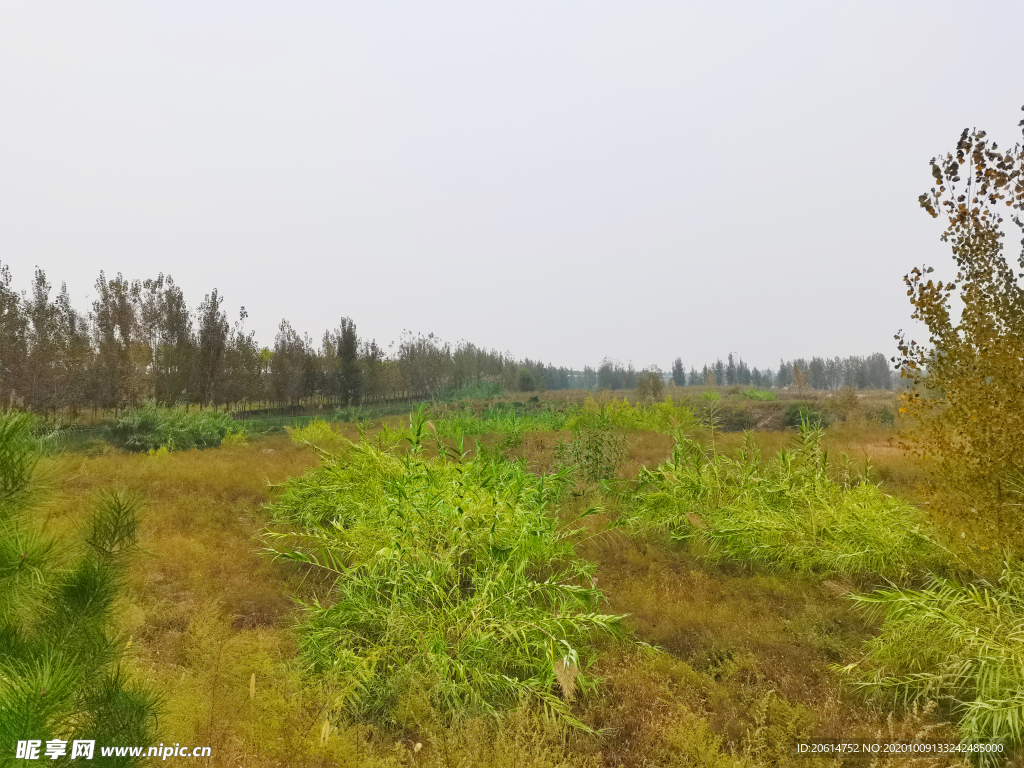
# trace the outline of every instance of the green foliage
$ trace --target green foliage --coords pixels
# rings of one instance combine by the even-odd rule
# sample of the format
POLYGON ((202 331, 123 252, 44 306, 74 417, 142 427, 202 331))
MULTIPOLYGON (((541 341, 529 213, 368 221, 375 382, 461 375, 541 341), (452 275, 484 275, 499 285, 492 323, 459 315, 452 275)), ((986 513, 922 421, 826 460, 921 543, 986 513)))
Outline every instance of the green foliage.
POLYGON ((610 399, 600 402, 588 396, 582 407, 571 405, 560 409, 549 405, 544 406, 518 402, 498 403, 477 413, 468 408, 439 414, 432 420, 439 436, 457 438, 463 435, 476 435, 493 433, 520 434, 537 431, 578 431, 597 428, 614 428, 626 431, 651 431, 669 433, 678 428, 690 428, 698 423, 693 411, 687 407, 675 405, 670 398, 650 404, 632 404, 627 400, 610 399))
POLYGON ((883 426, 891 428, 895 426, 895 409, 891 406, 879 406, 879 407, 866 413, 865 416, 868 421, 876 421, 883 426))
POLYGON ((614 479, 616 471, 625 459, 626 453, 625 436, 611 429, 607 424, 577 430, 572 441, 568 443, 559 442, 555 450, 555 456, 561 463, 577 467, 585 480, 594 483, 614 479))
POLYGON ((637 376, 637 380, 634 389, 634 394, 638 399, 645 400, 650 398, 652 402, 659 400, 663 394, 664 388, 664 380, 661 371, 656 367, 651 367, 640 372, 637 376))
POLYGON ((793 450, 783 449, 772 461, 763 461, 749 433, 737 458, 731 458, 709 446, 678 435, 671 460, 654 470, 642 470, 633 499, 636 515, 629 523, 641 528, 666 528, 674 539, 697 544, 712 556, 758 563, 771 568, 842 574, 879 574, 898 577, 918 570, 935 557, 935 549, 916 521, 912 506, 881 492, 878 487, 852 474, 848 465, 839 471, 837 480, 829 475, 828 452, 821 448, 822 429, 805 416, 793 450))
POLYGON ((271 507, 274 523, 291 527, 293 532, 268 534, 275 556, 310 566, 331 576, 334 585, 327 597, 306 603, 300 651, 309 671, 336 688, 338 706, 382 722, 413 724, 438 716, 445 720, 491 713, 527 700, 577 726, 568 706, 576 687, 590 684, 585 672, 592 649, 592 632, 620 633, 620 617, 600 614, 601 593, 593 586, 593 568, 574 554, 575 529, 563 528, 547 508, 570 484, 566 473, 536 478, 519 464, 497 460, 427 459, 421 451, 431 432, 421 411, 402 438, 409 449, 404 457, 394 455, 392 445, 348 444, 347 459, 326 457, 318 468, 285 484, 282 498, 271 507))
POLYGON ((230 415, 209 410, 187 412, 182 408, 167 409, 148 403, 124 414, 107 428, 107 438, 112 444, 130 451, 149 451, 165 447, 171 451, 197 448, 201 449, 219 446, 224 438, 237 424, 230 415))
POLYGON ((744 399, 755 401, 775 401, 779 398, 775 392, 768 390, 761 390, 753 387, 750 387, 741 393, 744 399))
POLYGON ((611 399, 600 403, 591 398, 587 398, 583 406, 565 424, 565 429, 577 430, 587 428, 615 428, 627 431, 647 431, 670 433, 680 429, 684 430, 697 426, 698 421, 692 409, 685 406, 674 404, 670 396, 663 401, 650 404, 631 404, 625 399, 611 399))
POLYGON ((436 399, 443 402, 450 401, 485 399, 491 399, 501 397, 505 394, 505 389, 500 382, 486 381, 476 381, 448 388, 439 393, 436 399))
POLYGON ((456 438, 462 435, 479 435, 492 433, 515 434, 537 431, 559 431, 567 429, 567 425, 579 409, 570 407, 561 411, 549 406, 542 407, 519 402, 497 403, 477 413, 467 407, 439 415, 433 419, 438 436, 456 438))
POLYGON ((308 443, 317 447, 325 447, 341 442, 343 439, 341 435, 333 430, 327 421, 320 419, 313 419, 304 426, 297 427, 293 429, 287 428, 294 441, 308 443))
POLYGON ((898 706, 935 699, 947 705, 959 716, 961 736, 966 741, 1004 740, 1008 749, 1024 748, 1024 565, 1008 563, 998 583, 963 584, 933 576, 922 590, 887 589, 853 598, 871 614, 885 618, 879 635, 867 643, 868 656, 863 662, 844 668, 859 686, 898 706))
POLYGON ((820 412, 804 404, 795 403, 787 407, 783 419, 783 423, 788 427, 795 427, 799 428, 804 421, 808 421, 820 428, 829 427, 829 422, 826 416, 820 412))
MULTIPOLYGON (((152 722, 156 699, 152 692, 128 682, 118 666, 125 644, 111 632, 111 608, 123 581, 126 555, 134 549, 139 499, 123 493, 106 493, 97 497, 86 534, 78 541, 49 534, 32 507, 37 454, 31 435, 32 419, 21 413, 0 414, 0 746, 0 761, 6 763, 17 739, 93 739, 102 744, 143 744, 153 741, 152 722)), ((126 765, 138 762, 126 757, 112 764, 126 765)))
POLYGON ((721 400, 721 396, 715 389, 707 388, 701 395, 701 399, 710 402, 717 402, 721 400))

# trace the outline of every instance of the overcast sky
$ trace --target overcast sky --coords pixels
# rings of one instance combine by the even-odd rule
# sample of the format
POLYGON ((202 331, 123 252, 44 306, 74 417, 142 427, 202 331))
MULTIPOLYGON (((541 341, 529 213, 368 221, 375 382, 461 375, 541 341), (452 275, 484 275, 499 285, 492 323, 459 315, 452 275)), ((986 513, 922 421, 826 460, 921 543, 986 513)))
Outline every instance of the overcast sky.
POLYGON ((929 158, 952 149, 963 127, 982 126, 1000 142, 1015 143, 1024 99, 1024 2, 596 2, 123 2, 0 3, 0 258, 25 290, 37 264, 85 310, 99 270, 138 279, 170 272, 195 306, 213 286, 222 291, 231 320, 243 304, 262 343, 270 344, 281 317, 315 338, 350 315, 362 334, 386 344, 408 328, 577 367, 611 356, 666 368, 678 354, 690 366, 734 351, 754 365, 777 365, 779 357, 892 353, 894 332, 910 323, 902 275, 915 264, 950 262, 937 223, 919 209, 916 197, 930 186, 929 158))

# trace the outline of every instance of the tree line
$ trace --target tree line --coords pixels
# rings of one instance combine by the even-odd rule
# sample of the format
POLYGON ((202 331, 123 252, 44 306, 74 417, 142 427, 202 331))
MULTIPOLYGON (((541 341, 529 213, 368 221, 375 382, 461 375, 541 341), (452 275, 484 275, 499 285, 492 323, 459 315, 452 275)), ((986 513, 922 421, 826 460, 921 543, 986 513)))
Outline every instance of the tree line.
POLYGON ((730 353, 725 362, 720 358, 712 365, 704 365, 699 372, 692 366, 688 374, 680 357, 672 364, 671 379, 678 386, 697 385, 738 386, 759 388, 790 387, 829 390, 851 387, 859 389, 893 389, 899 374, 891 370, 889 362, 883 353, 876 353, 871 355, 827 358, 819 357, 780 360, 778 369, 751 369, 744 360, 730 353))
MULTIPOLYGON (((598 368, 586 367, 581 371, 486 349, 465 341, 450 345, 435 336, 405 332, 388 353, 374 340, 359 337, 355 321, 346 317, 316 340, 282 319, 272 345, 261 345, 245 326, 247 314, 243 306, 233 323, 228 320, 223 296, 213 288, 196 308, 189 308, 181 287, 169 276, 130 281, 119 274, 109 279, 102 271, 94 284, 95 298, 87 313, 74 308, 63 283, 56 297, 43 269, 36 268, 29 291, 15 292, 9 268, 0 263, 0 404, 47 414, 88 409, 117 410, 150 400, 162 405, 242 407, 317 404, 344 406, 447 396, 484 384, 507 391, 579 389, 635 389, 641 380, 664 376, 655 366, 641 371, 606 357, 598 368)), ((817 389, 894 387, 885 356, 781 360, 778 370, 751 368, 731 353, 727 359, 686 372, 680 357, 672 364, 671 379, 676 385, 734 385, 764 388, 797 385, 817 389)))
POLYGON ((0 404, 45 414, 86 409, 120 409, 151 400, 163 405, 250 407, 257 403, 277 406, 317 403, 342 406, 439 396, 484 383, 507 390, 558 389, 587 386, 585 373, 479 347, 469 342, 446 343, 434 336, 404 332, 394 352, 389 354, 374 341, 359 337, 354 321, 346 317, 316 340, 295 330, 287 320, 281 321, 272 345, 262 346, 245 326, 247 314, 243 306, 234 322, 229 322, 222 295, 214 288, 196 308, 190 308, 179 285, 169 276, 130 281, 119 274, 111 279, 101 272, 95 284, 95 299, 87 313, 72 306, 65 284, 55 296, 43 270, 37 268, 29 291, 20 294, 12 288, 10 269, 0 263, 0 404))

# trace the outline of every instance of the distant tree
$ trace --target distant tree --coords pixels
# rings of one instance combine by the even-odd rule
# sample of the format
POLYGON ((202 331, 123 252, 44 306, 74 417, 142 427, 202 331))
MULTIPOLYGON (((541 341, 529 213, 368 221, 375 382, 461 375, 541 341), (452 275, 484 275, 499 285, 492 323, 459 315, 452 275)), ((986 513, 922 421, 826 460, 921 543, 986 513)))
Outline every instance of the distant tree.
POLYGON ((664 378, 661 371, 655 366, 652 366, 643 370, 637 374, 637 382, 634 388, 634 393, 637 398, 643 400, 649 400, 653 402, 661 399, 664 392, 664 378))
POLYGON ((623 388, 624 384, 625 374, 624 370, 619 362, 606 357, 598 368, 597 375, 598 380, 597 385, 599 389, 606 389, 617 390, 623 388))
POLYGON ((201 404, 218 404, 226 401, 224 388, 225 364, 230 328, 226 314, 221 308, 223 301, 215 288, 211 293, 206 295, 197 312, 197 336, 194 381, 195 400, 201 404))
POLYGON ((262 378, 264 363, 253 331, 245 332, 245 321, 248 315, 244 306, 239 311, 239 318, 234 325, 225 355, 226 384, 225 399, 231 403, 249 402, 262 399, 264 394, 262 378))
POLYGON ((143 325, 152 348, 154 391, 155 400, 162 405, 169 406, 188 401, 196 363, 196 340, 193 335, 191 314, 187 306, 183 293, 170 276, 165 277, 161 274, 157 279, 146 281, 143 285, 145 292, 143 303, 143 325))
POLYGON ((812 357, 807 369, 808 382, 810 387, 816 389, 826 389, 828 386, 825 361, 819 357, 812 357))
POLYGON ((385 356, 384 352, 377 344, 375 340, 362 343, 359 362, 362 370, 361 377, 364 397, 379 398, 386 396, 386 391, 384 370, 385 356))
POLYGON ((296 403, 301 395, 303 368, 306 352, 304 341, 286 320, 282 320, 276 337, 273 352, 269 362, 269 394, 273 400, 283 403, 296 403))
POLYGON ((589 389, 597 387, 598 383, 598 375, 596 370, 589 366, 585 366, 583 372, 584 384, 584 388, 589 389))
POLYGON ((95 284, 97 298, 93 303, 92 321, 96 348, 93 402, 101 407, 117 408, 123 405, 133 405, 148 394, 146 376, 150 362, 150 352, 142 336, 139 311, 142 287, 139 281, 129 282, 120 274, 108 281, 102 271, 95 284))
POLYGON ((623 374, 623 380, 622 387, 626 389, 634 389, 636 386, 638 373, 635 368, 632 362, 630 360, 623 374))
POLYGON ((728 361, 725 371, 725 382, 727 386, 735 386, 737 383, 737 367, 735 362, 733 353, 730 352, 727 357, 728 361))
POLYGON ((304 399, 309 400, 322 395, 327 387, 323 356, 315 349, 312 338, 308 334, 303 334, 302 340, 303 352, 301 360, 301 366, 302 370, 299 395, 300 400, 304 399))
POLYGON ((825 364, 825 368, 826 384, 828 389, 838 389, 842 384, 842 366, 841 359, 837 357, 828 359, 825 364))
POLYGON ((343 406, 355 405, 362 401, 364 366, 360 364, 359 341, 355 323, 348 317, 341 319, 337 329, 326 334, 323 346, 325 355, 330 355, 332 360, 332 369, 328 375, 327 385, 330 393, 343 406))
POLYGON ((60 326, 57 307, 50 301, 50 286, 43 271, 37 267, 31 289, 31 298, 24 302, 25 313, 29 322, 28 335, 28 356, 25 373, 25 385, 27 398, 33 409, 42 414, 60 405, 60 385, 59 376, 61 347, 60 326))
POLYGON ((28 321, 23 310, 21 299, 17 292, 10 288, 11 277, 8 265, 0 264, 0 407, 10 407, 19 394, 28 356, 28 321))
POLYGON ((780 364, 777 376, 776 377, 776 386, 780 388, 790 386, 793 382, 792 380, 793 364, 780 360, 780 364))
POLYGON ((703 380, 695 368, 691 366, 690 371, 688 375, 688 386, 698 386, 702 384, 703 380))
POLYGON ((801 396, 806 396, 807 392, 809 388, 807 375, 805 371, 798 363, 794 362, 792 373, 792 380, 794 388, 797 389, 801 396))
POLYGON ((752 381, 751 371, 745 362, 741 358, 737 365, 737 382, 739 385, 747 387, 751 385, 752 381))
POLYGON ((892 389, 893 383, 888 362, 882 353, 875 353, 868 357, 866 362, 867 372, 870 387, 880 389, 892 389))
POLYGON ((680 386, 686 386, 686 373, 681 358, 677 357, 672 364, 672 380, 675 385, 680 386))
POLYGON ((725 374, 726 376, 726 369, 722 360, 718 359, 715 364, 714 369, 714 379, 717 385, 722 387, 726 382, 725 374))
POLYGON ((58 402, 61 406, 70 408, 73 416, 77 415, 77 410, 86 402, 87 382, 88 373, 92 364, 93 353, 88 322, 71 304, 66 285, 62 283, 61 290, 55 302, 59 344, 57 378, 59 390, 58 402))

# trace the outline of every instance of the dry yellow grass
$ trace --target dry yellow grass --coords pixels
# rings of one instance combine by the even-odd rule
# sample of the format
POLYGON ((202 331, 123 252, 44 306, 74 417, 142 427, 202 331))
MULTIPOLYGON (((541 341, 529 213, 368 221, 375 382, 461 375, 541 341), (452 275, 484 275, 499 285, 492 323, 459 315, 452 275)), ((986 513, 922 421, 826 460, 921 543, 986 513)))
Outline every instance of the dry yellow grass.
MULTIPOLYGON (((575 706, 582 719, 607 732, 599 737, 569 733, 528 712, 515 713, 499 724, 483 721, 418 733, 387 732, 336 720, 323 729, 331 694, 302 677, 295 665, 294 610, 291 598, 307 589, 300 576, 260 555, 254 536, 267 523, 262 507, 274 493, 273 485, 317 462, 315 450, 280 436, 256 442, 162 456, 132 455, 111 451, 94 456, 57 460, 73 465, 48 510, 58 524, 73 526, 80 520, 82 498, 104 487, 137 488, 148 500, 140 528, 141 555, 135 560, 119 616, 135 675, 155 685, 166 698, 158 729, 164 742, 213 746, 211 765, 224 766, 564 766, 725 766, 814 765, 814 761, 791 761, 787 749, 796 734, 870 736, 886 727, 886 715, 842 693, 826 664, 847 659, 872 629, 850 613, 840 585, 825 586, 702 563, 671 547, 613 532, 593 537, 585 554, 599 563, 598 577, 614 611, 627 613, 636 638, 662 651, 638 651, 609 646, 597 664, 604 679, 598 694, 579 697, 575 706)), ((672 443, 665 435, 630 434, 621 478, 664 460, 672 443)), ((517 451, 535 469, 553 469, 555 444, 569 435, 528 434, 517 451)), ((883 443, 884 432, 851 423, 830 439, 859 448, 883 443)), ((757 439, 769 451, 789 438, 782 433, 759 433, 757 439)), ((872 462, 898 475, 903 462, 894 454, 872 462)), ((359 438, 353 425, 335 425, 347 438, 359 438)), ((722 435, 729 446, 741 435, 722 435)), ((903 484, 916 482, 909 471, 903 484)))

